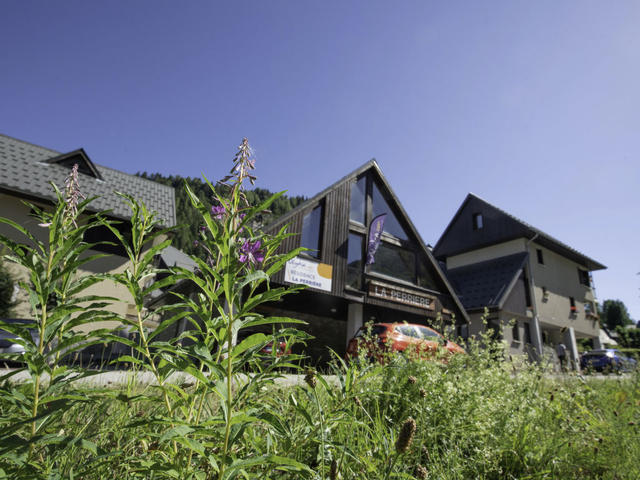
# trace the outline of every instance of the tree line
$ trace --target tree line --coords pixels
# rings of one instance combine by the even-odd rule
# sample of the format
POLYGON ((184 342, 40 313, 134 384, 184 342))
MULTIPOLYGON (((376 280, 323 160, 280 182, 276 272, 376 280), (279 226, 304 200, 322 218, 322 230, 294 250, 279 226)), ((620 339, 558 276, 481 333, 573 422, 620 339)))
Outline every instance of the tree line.
MULTIPOLYGON (((166 176, 159 173, 138 172, 137 175, 143 178, 151 180, 161 184, 173 187, 175 191, 177 227, 173 237, 172 245, 188 254, 196 254, 194 243, 197 238, 197 226, 201 221, 199 214, 192 206, 185 189, 185 182, 202 202, 211 207, 214 203, 211 192, 204 180, 198 178, 184 177, 177 175, 166 176)), ((267 225, 305 201, 307 197, 301 196, 292 196, 282 195, 271 205, 270 210, 259 216, 257 220, 263 225, 267 225)), ((256 188, 244 192, 250 205, 258 205, 274 194, 270 191, 262 188, 256 188)), ((216 185, 217 193, 224 193, 225 186, 216 185)))

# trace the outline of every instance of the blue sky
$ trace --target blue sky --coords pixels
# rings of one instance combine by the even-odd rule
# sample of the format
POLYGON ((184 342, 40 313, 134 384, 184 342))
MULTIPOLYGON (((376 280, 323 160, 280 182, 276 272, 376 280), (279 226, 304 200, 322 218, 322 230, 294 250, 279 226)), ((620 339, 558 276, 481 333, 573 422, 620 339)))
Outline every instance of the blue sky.
POLYGON ((598 299, 623 299, 635 319, 640 319, 639 191, 640 181, 640 3, 634 1, 352 2, 261 1, 117 2, 5 0, 0 21, 0 43, 5 46, 0 77, 0 132, 63 152, 83 147, 94 162, 133 173, 140 171, 218 178, 225 174, 241 137, 247 136, 256 151, 259 187, 311 196, 374 156, 426 242, 434 244, 469 191, 548 233, 609 267, 594 274, 598 299))

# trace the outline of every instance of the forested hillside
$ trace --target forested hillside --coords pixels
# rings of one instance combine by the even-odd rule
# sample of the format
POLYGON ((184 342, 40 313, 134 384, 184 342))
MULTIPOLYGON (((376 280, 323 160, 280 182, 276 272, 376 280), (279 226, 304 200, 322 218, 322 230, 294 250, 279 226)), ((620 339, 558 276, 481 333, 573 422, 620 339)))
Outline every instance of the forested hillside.
MULTIPOLYGON (((185 189, 186 182, 191 189, 204 203, 211 205, 212 201, 210 189, 204 181, 198 178, 182 177, 178 175, 165 176, 161 174, 143 172, 136 175, 166 185, 174 187, 176 199, 177 228, 174 237, 173 246, 187 253, 195 253, 194 243, 198 227, 201 222, 199 215, 192 206, 185 189)), ((276 200, 270 207, 270 212, 262 216, 262 223, 266 225, 303 202, 306 198, 302 196, 291 197, 284 195, 276 200)), ((265 189, 257 188, 245 191, 247 199, 251 205, 258 205, 274 193, 265 189)))

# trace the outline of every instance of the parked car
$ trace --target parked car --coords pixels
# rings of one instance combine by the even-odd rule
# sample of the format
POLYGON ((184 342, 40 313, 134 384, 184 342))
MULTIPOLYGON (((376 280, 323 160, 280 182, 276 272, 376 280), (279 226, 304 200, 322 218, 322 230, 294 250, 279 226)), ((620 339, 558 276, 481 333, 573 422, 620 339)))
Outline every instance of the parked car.
POLYGON ((623 371, 629 371, 635 369, 638 361, 633 358, 622 355, 617 349, 599 349, 597 350, 592 350, 582 355, 580 362, 581 369, 601 371, 609 370, 618 372, 623 371))
POLYGON ((361 327, 353 338, 349 341, 347 349, 347 358, 356 358, 363 350, 367 356, 381 359, 383 352, 403 352, 408 349, 414 349, 421 356, 426 358, 434 356, 440 353, 445 354, 441 357, 446 361, 447 356, 458 353, 466 353, 464 349, 457 344, 446 339, 438 332, 424 325, 403 323, 377 323, 361 327))

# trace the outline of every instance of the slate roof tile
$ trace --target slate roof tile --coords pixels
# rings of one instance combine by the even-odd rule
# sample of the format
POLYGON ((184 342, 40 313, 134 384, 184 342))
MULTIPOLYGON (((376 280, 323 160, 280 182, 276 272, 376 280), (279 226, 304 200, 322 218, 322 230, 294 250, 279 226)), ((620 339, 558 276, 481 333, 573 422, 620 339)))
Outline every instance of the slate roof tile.
POLYGON ((448 270, 446 274, 457 293, 465 309, 469 309, 499 306, 515 276, 521 271, 528 256, 526 252, 514 254, 448 270))
MULTIPOLYGON (((45 162, 62 154, 60 152, 28 143, 5 135, 0 135, 0 189, 28 196, 54 201, 55 197, 50 182, 55 183, 60 189, 64 189, 64 181, 69 173, 69 167, 45 162)), ((130 194, 145 203, 149 209, 157 212, 159 218, 166 227, 176 225, 175 194, 173 188, 110 168, 99 165, 94 165, 105 181, 80 173, 79 177, 81 191, 87 196, 100 196, 91 204, 94 210, 111 210, 114 217, 125 219, 130 219, 130 211, 127 205, 115 192, 117 191, 130 194)))

